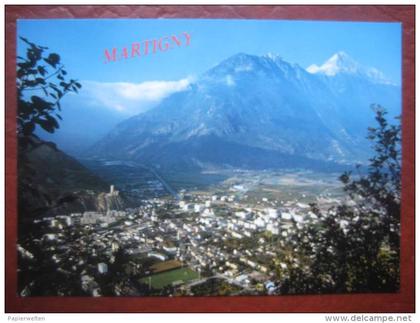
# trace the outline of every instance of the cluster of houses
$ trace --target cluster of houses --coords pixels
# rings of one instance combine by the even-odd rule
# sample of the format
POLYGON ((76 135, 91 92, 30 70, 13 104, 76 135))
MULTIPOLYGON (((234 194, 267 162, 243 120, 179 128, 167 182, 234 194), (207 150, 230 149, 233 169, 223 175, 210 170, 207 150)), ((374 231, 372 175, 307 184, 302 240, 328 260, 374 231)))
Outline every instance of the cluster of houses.
MULTIPOLYGON (((253 206, 245 205, 234 195, 205 195, 184 196, 180 201, 170 198, 154 198, 146 200, 138 208, 118 211, 73 213, 69 215, 60 215, 41 219, 49 229, 40 243, 45 243, 49 254, 60 270, 76 272, 80 274, 82 287, 94 296, 100 296, 100 290, 95 280, 95 275, 106 275, 109 271, 109 267, 115 260, 115 252, 121 249, 132 259, 152 258, 161 262, 175 259, 195 270, 212 275, 217 275, 233 280, 245 288, 252 288, 252 282, 267 284, 275 274, 275 266, 287 266, 283 263, 274 262, 279 252, 271 243, 270 236, 286 239, 294 229, 295 225, 300 226, 306 221, 313 221, 317 217, 309 211, 307 205, 297 205, 279 208, 267 207, 262 204, 253 206), (65 236, 61 229, 66 227, 79 234, 77 240, 72 236, 65 236), (252 248, 241 242, 253 240, 252 248)), ((109 194, 118 194, 112 187, 109 194)), ((28 255, 25 250, 21 250, 22 254, 28 255)), ((274 287, 270 285, 272 292, 274 287)))

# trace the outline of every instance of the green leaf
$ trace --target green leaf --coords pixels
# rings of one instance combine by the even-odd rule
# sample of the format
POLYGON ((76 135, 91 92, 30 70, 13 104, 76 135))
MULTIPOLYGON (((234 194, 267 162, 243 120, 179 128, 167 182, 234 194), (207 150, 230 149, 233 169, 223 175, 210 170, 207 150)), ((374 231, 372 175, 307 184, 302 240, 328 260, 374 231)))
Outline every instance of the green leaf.
POLYGON ((31 122, 26 123, 23 127, 23 132, 25 136, 28 136, 32 134, 35 128, 35 126, 34 122, 31 121, 31 122))
POLYGON ((36 122, 46 131, 50 133, 53 133, 55 129, 54 125, 51 121, 43 119, 37 118, 36 122))
POLYGON ((59 55, 55 53, 52 53, 48 56, 49 57, 43 60, 53 67, 56 68, 57 65, 60 61, 60 57, 59 55))
POLYGON ((30 62, 35 66, 35 63, 41 59, 42 49, 34 45, 29 49, 27 51, 27 57, 30 62))
POLYGON ((47 115, 46 118, 52 125, 55 128, 59 128, 59 125, 57 121, 53 116, 49 115, 47 115))
POLYGON ((44 79, 40 77, 38 77, 35 79, 38 84, 40 84, 45 85, 46 83, 44 79))
POLYGON ((32 96, 31 98, 32 104, 34 109, 38 111, 42 111, 46 109, 52 108, 53 104, 47 101, 46 101, 38 96, 32 96))
POLYGON ((45 67, 40 65, 40 66, 37 67, 39 73, 43 76, 45 76, 47 72, 45 68, 45 67))
POLYGON ((35 44, 29 41, 25 38, 20 36, 19 38, 26 43, 31 46, 35 46, 35 44))
POLYGON ((55 86, 51 86, 52 89, 57 92, 58 98, 61 98, 63 96, 63 92, 54 85, 55 86))
POLYGON ((28 102, 21 99, 18 102, 18 109, 19 115, 24 116, 26 116, 25 117, 33 112, 33 108, 31 103, 28 102))

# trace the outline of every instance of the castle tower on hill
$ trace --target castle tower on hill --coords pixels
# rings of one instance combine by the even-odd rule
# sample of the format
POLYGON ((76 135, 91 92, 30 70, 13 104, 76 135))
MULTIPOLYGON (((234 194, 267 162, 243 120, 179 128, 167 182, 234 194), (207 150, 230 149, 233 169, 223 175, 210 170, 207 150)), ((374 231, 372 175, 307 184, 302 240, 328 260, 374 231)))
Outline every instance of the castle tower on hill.
POLYGON ((114 185, 110 185, 110 192, 108 193, 110 197, 111 196, 117 196, 119 195, 119 191, 117 190, 115 190, 115 186, 114 185))

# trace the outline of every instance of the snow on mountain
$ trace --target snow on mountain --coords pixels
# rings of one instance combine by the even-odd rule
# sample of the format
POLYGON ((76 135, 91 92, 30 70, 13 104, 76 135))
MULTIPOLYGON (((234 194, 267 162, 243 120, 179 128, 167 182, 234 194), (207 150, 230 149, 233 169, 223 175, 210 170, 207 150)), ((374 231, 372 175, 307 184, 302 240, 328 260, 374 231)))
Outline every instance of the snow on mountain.
POLYGON ((389 110, 391 117, 399 113, 401 105, 400 88, 387 83, 379 83, 374 80, 375 74, 369 74, 356 62, 343 53, 336 54, 315 73, 307 71, 296 64, 290 64, 276 55, 253 56, 241 53, 226 59, 197 78, 186 91, 176 93, 168 97, 155 108, 122 122, 89 150, 90 157, 127 159, 134 159, 146 164, 159 165, 168 169, 207 165, 211 166, 259 168, 313 167, 322 163, 337 163, 363 161, 370 155, 366 138, 366 128, 374 124, 374 114, 368 107, 373 103, 381 104, 389 110))
POLYGON ((340 51, 329 58, 325 63, 320 66, 315 64, 311 65, 306 69, 309 73, 316 74, 323 74, 327 76, 335 76, 340 73, 357 75, 361 77, 366 77, 373 81, 377 83, 388 84, 392 84, 392 82, 380 71, 375 68, 371 67, 367 67, 363 66, 356 61, 346 53, 342 51, 340 51))

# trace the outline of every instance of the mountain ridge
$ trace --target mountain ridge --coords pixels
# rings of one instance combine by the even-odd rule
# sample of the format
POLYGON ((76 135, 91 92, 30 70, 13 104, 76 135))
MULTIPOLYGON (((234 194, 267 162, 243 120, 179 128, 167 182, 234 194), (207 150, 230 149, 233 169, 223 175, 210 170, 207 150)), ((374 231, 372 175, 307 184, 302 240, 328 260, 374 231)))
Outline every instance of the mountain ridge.
POLYGON ((66 214, 74 212, 93 211, 99 210, 104 211, 108 209, 121 209, 124 205, 128 204, 124 196, 111 196, 105 193, 109 191, 109 184, 96 175, 74 158, 61 151, 54 143, 41 140, 33 136, 34 148, 19 151, 19 174, 18 178, 19 198, 19 210, 21 217, 20 222, 25 225, 31 224, 34 218, 49 215, 66 214))
POLYGON ((311 65, 305 70, 312 74, 323 74, 329 76, 335 76, 340 73, 357 75, 362 77, 366 77, 374 82, 382 84, 396 85, 380 71, 373 67, 367 67, 362 65, 356 61, 345 52, 343 51, 339 51, 333 55, 326 61, 321 65, 319 66, 315 64, 311 65))
MULTIPOLYGON (((134 116, 122 122, 110 132, 90 150, 89 156, 95 158, 112 158, 133 159, 148 163, 171 166, 171 160, 182 158, 173 149, 174 145, 184 142, 191 141, 199 146, 200 137, 205 138, 200 149, 205 150, 207 138, 217 138, 222 146, 232 144, 244 146, 238 153, 238 161, 248 154, 250 149, 262 149, 261 158, 273 158, 272 153, 329 162, 343 163, 351 161, 361 161, 368 156, 365 137, 367 127, 373 123, 373 113, 368 113, 370 103, 391 104, 393 112, 400 108, 399 88, 389 84, 376 83, 367 77, 362 80, 360 74, 337 73, 331 76, 311 73, 296 64, 290 64, 279 57, 271 54, 260 56, 239 53, 228 58, 204 73, 184 91, 176 93, 166 98, 155 108, 145 113, 134 116), (173 152, 169 158, 164 150, 173 152)), ((219 158, 219 164, 225 165, 224 159, 229 159, 229 151, 225 151, 226 155, 219 158)), ((229 166, 246 166, 238 162, 229 166)), ((199 160, 200 164, 205 164, 207 160, 199 160)))

